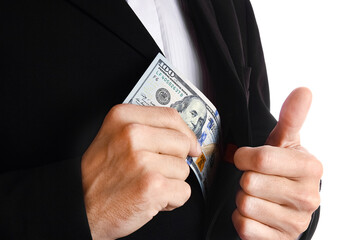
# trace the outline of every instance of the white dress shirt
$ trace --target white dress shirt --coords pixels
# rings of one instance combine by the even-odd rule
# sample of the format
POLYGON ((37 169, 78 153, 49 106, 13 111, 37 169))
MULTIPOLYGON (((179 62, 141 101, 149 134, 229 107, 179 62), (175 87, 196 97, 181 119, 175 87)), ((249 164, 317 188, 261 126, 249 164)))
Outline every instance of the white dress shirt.
POLYGON ((152 37, 162 51, 166 58, 176 67, 180 74, 193 83, 199 90, 203 91, 204 73, 204 65, 202 64, 197 45, 197 41, 191 24, 186 13, 186 8, 180 0, 127 0, 129 5, 135 13, 152 37))

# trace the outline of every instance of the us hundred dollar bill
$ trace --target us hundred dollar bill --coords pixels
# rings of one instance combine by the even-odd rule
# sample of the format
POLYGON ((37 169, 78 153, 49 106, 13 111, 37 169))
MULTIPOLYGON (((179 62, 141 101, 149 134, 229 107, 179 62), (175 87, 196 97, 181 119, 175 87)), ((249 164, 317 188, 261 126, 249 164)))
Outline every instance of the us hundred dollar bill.
POLYGON ((220 127, 220 117, 218 112, 212 103, 190 82, 185 80, 166 58, 158 54, 127 97, 123 103, 128 103, 145 106, 157 106, 170 107, 176 109, 182 118, 197 137, 202 150, 202 155, 199 157, 192 157, 188 156, 186 160, 188 164, 197 177, 199 183, 204 197, 206 196, 214 174, 217 149, 220 127))

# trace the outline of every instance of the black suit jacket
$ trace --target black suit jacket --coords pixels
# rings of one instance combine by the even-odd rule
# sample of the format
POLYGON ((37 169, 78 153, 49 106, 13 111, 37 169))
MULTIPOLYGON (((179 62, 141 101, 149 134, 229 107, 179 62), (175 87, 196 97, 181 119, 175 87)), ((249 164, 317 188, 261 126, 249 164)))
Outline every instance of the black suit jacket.
MULTIPOLYGON (((150 63, 160 50, 125 1, 113 0, 36 0, 32 1, 14 0, 0 2, 0 82, 1 135, 2 139, 0 161, 0 222, 1 236, 7 239, 84 239, 91 238, 84 205, 81 179, 80 158, 91 142, 101 125, 103 118, 111 107, 122 102, 150 63)), ((213 90, 213 101, 219 110, 222 122, 222 144, 225 152, 226 147, 232 145, 239 147, 246 145, 254 146, 263 144, 276 123, 269 111, 269 93, 264 59, 257 27, 249 0, 192 0, 188 2, 191 18, 210 73, 210 82, 213 90)), ((184 206, 171 212, 162 212, 142 228, 126 238, 134 239, 236 239, 236 234, 231 222, 231 214, 235 207, 234 199, 241 173, 231 164, 221 161, 216 180, 208 202, 204 204, 198 184, 192 172, 187 181, 192 185, 192 196, 184 206)), ((318 215, 317 211, 303 239, 310 239, 316 227, 318 215)))

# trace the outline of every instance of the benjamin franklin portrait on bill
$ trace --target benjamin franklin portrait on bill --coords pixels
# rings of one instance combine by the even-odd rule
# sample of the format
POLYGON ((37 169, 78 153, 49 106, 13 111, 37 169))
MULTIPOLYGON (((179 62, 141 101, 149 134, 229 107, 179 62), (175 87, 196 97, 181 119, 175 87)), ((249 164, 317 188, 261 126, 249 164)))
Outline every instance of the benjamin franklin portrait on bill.
POLYGON ((197 96, 193 95, 189 96, 187 96, 180 100, 172 104, 170 107, 176 109, 179 113, 182 118, 193 132, 194 132, 197 138, 200 138, 202 131, 202 129, 206 121, 207 113, 206 105, 205 105, 204 101, 197 96))

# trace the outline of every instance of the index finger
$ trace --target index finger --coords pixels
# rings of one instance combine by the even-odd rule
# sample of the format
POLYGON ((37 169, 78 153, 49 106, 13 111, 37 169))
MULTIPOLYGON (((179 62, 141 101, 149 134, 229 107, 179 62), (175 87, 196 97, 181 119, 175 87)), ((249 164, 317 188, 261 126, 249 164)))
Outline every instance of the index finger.
POLYGON ((120 104, 113 107, 106 116, 105 121, 114 121, 125 125, 134 123, 146 125, 154 127, 171 129, 179 131, 189 137, 191 144, 190 148, 189 155, 193 156, 197 156, 201 154, 201 149, 196 137, 194 133, 188 126, 180 116, 178 112, 174 109, 166 107, 146 106, 141 106, 130 104, 120 104))
POLYGON ((314 169, 317 169, 315 165, 317 161, 314 156, 306 152, 295 149, 284 148, 268 146, 262 146, 253 148, 249 147, 243 147, 238 149, 235 153, 234 158, 234 162, 237 168, 244 171, 255 171, 263 174, 280 176, 290 178, 298 178, 306 176, 311 176, 314 169))

